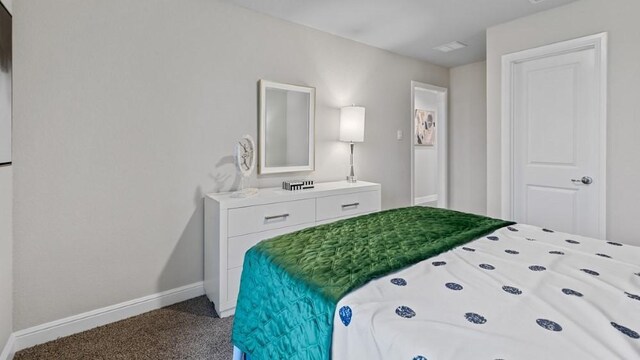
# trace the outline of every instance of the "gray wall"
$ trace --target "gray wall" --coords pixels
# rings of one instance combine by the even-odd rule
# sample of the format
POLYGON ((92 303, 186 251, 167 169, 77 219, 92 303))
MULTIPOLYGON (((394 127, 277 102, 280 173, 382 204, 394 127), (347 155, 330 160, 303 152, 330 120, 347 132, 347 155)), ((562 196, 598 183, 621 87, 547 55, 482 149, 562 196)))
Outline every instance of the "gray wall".
POLYGON ((486 62, 483 61, 450 69, 450 81, 449 164, 449 205, 452 209, 485 215, 487 206, 486 189, 487 154, 486 149, 486 128, 487 124, 486 111, 486 62))
POLYGON ((13 318, 12 317, 12 298, 13 294, 12 279, 13 272, 12 271, 12 244, 13 240, 12 231, 12 166, 4 166, 0 168, 0 351, 1 353, 12 331, 13 318))
MULTIPOLYGON (((396 141, 397 128, 409 135, 411 79, 448 88, 449 70, 211 0, 170 1, 166 0, 41 0, 15 2, 14 133, 15 326, 16 330, 202 280, 203 193, 232 189, 239 183, 231 157, 235 141, 245 132, 257 136, 257 80, 262 79, 312 86, 317 88, 316 151, 317 171, 307 176, 319 181, 344 179, 348 172, 348 144, 338 142, 339 108, 353 103, 367 108, 366 142, 356 145, 357 176, 362 179, 383 183, 383 207, 388 208, 410 204, 410 137, 396 141)), ((276 186, 282 179, 302 176, 290 174, 252 179, 255 186, 276 186)))
POLYGON ((640 2, 636 0, 582 0, 572 4, 488 29, 487 34, 488 117, 487 130, 487 176, 488 214, 498 216, 500 212, 500 162, 501 56, 513 52, 606 31, 609 32, 609 79, 608 84, 609 100, 607 136, 607 237, 613 240, 640 245, 640 223, 637 219, 640 194, 636 187, 640 172, 640 163, 637 158, 640 151, 638 136, 640 132, 640 102, 638 98, 638 85, 640 81, 640 47, 637 42, 640 37, 640 23, 637 18, 640 11, 640 2))

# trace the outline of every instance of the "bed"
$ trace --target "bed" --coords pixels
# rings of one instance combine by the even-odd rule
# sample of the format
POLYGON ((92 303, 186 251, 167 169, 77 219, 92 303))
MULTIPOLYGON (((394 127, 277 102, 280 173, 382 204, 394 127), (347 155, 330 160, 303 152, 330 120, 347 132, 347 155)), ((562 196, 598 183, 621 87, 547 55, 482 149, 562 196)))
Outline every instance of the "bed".
POLYGON ((640 249, 636 247, 561 233, 546 229, 442 209, 412 207, 385 211, 304 230, 262 242, 246 253, 232 339, 237 349, 252 359, 410 359, 640 359, 640 249))

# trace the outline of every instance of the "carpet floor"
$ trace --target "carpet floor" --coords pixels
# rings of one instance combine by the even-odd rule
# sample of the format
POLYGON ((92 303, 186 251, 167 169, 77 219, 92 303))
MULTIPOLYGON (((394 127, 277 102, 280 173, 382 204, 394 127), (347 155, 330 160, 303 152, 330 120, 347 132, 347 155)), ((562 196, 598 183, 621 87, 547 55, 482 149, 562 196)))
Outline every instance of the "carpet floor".
POLYGON ((218 319, 212 304, 203 296, 164 308, 53 341, 20 351, 15 356, 14 360, 48 359, 156 359, 189 359, 228 360, 232 359, 232 347, 230 340, 233 317, 218 319))

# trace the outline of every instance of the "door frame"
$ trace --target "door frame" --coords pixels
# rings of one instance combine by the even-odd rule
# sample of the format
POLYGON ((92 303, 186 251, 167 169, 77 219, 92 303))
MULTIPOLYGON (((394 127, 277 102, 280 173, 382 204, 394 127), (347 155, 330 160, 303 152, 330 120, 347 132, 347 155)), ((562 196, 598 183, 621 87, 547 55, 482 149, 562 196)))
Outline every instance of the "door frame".
POLYGON ((514 194, 513 173, 515 166, 513 156, 514 147, 513 140, 514 136, 513 129, 514 112, 513 103, 515 97, 514 90, 514 71, 515 65, 532 60, 584 50, 589 49, 594 49, 596 54, 596 68, 599 74, 596 86, 599 87, 600 100, 598 117, 600 125, 600 168, 597 174, 597 185, 600 189, 599 232, 602 239, 606 238, 606 189, 607 109, 607 46, 608 34, 606 32, 522 51, 502 56, 502 83, 501 150, 501 217, 505 219, 513 219, 513 204, 514 194))
POLYGON ((448 119, 448 89, 446 88, 416 81, 411 81, 411 100, 410 123, 410 137, 409 141, 411 158, 411 205, 415 205, 415 148, 414 141, 416 134, 415 135, 414 117, 416 89, 422 89, 438 93, 438 113, 436 136, 436 141, 438 148, 438 207, 443 208, 448 208, 448 135, 447 131, 448 119))

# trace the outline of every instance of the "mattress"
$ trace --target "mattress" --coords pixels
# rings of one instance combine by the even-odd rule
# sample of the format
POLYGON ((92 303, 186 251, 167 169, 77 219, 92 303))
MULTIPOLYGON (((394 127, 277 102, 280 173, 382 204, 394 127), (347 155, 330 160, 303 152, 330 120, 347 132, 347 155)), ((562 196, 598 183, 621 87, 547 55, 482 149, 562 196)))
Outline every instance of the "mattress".
POLYGON ((503 228, 474 241, 404 269, 374 280, 344 296, 335 307, 332 350, 332 359, 401 359, 405 360, 452 359, 640 359, 640 248, 636 247, 557 232, 532 226, 518 224, 503 228))

